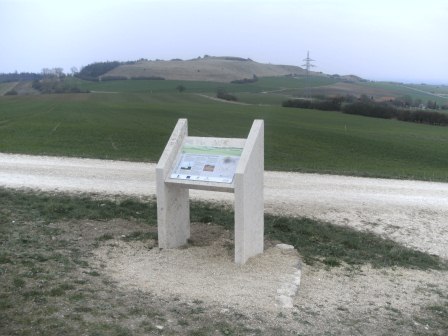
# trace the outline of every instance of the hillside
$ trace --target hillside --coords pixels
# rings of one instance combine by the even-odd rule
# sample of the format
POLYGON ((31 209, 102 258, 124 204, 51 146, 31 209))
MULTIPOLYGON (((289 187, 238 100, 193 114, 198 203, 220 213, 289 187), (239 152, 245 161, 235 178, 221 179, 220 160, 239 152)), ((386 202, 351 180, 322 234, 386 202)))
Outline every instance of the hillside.
POLYGON ((161 60, 151 61, 139 61, 133 64, 123 64, 103 75, 102 77, 115 76, 121 76, 129 78, 134 77, 161 77, 168 80, 210 81, 217 82, 230 82, 236 80, 246 79, 251 79, 254 75, 258 77, 273 77, 289 75, 303 75, 307 72, 300 67, 296 66, 284 65, 262 64, 249 59, 245 59, 236 57, 216 57, 204 56, 206 57, 189 60, 177 60, 165 61, 161 60))
POLYGON ((360 97, 364 95, 378 102, 386 102, 396 99, 413 100, 414 106, 436 104, 446 111, 448 100, 448 85, 407 84, 390 82, 377 82, 366 80, 355 75, 325 74, 321 72, 310 72, 310 77, 306 76, 306 70, 298 66, 267 64, 257 62, 247 58, 224 56, 226 57, 213 57, 208 55, 189 60, 174 59, 169 61, 159 60, 145 60, 122 62, 95 62, 84 67, 74 76, 53 76, 45 81, 39 80, 45 85, 34 85, 32 81, 42 79, 44 75, 27 73, 13 74, 0 74, 0 97, 12 91, 20 96, 44 93, 71 93, 104 91, 109 92, 167 92, 181 86, 190 92, 205 93, 215 95, 218 89, 222 89, 233 95, 238 94, 237 99, 242 103, 279 105, 287 99, 312 96, 347 96, 360 97))

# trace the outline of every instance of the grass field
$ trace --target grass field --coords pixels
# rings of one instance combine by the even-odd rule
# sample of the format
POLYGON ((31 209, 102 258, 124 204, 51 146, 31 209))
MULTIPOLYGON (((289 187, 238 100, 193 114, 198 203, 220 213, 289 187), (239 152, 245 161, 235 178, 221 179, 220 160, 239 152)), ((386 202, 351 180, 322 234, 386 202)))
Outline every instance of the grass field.
POLYGON ((414 85, 400 84, 384 82, 371 82, 362 84, 368 87, 385 89, 398 96, 410 96, 414 99, 420 99, 425 104, 428 100, 435 101, 440 105, 448 104, 448 97, 444 96, 445 97, 434 95, 435 94, 442 94, 447 92, 448 90, 442 87, 434 85, 414 85))
POLYGON ((219 87, 234 93, 244 92, 259 93, 269 91, 275 91, 285 89, 302 88, 306 86, 318 86, 332 84, 337 80, 323 77, 313 77, 308 80, 304 77, 292 78, 294 77, 269 77, 267 78, 261 78, 255 83, 240 84, 216 82, 198 81, 155 80, 126 80, 95 82, 82 81, 76 78, 68 78, 67 81, 85 90, 113 92, 118 92, 173 93, 178 85, 183 85, 187 91, 203 93, 210 93, 215 94, 219 87))
MULTIPOLYGON (((156 200, 116 199, 93 199, 87 196, 55 195, 12 191, 0 188, 0 277, 0 333, 6 335, 193 335, 297 335, 290 330, 283 329, 281 321, 295 320, 301 328, 307 328, 309 312, 299 307, 295 314, 283 313, 277 316, 280 328, 263 319, 263 306, 260 310, 260 319, 230 308, 224 314, 221 307, 210 306, 200 300, 186 302, 182 299, 150 293, 130 287, 119 286, 102 267, 94 262, 94 251, 104 244, 112 245, 120 241, 131 243, 139 242, 147 246, 156 239, 156 200)), ((372 234, 308 219, 265 216, 266 239, 293 244, 299 251, 305 262, 315 269, 356 269, 369 264, 386 272, 393 267, 428 272, 434 270, 446 273, 448 262, 435 256, 407 248, 397 243, 372 234)), ((429 289, 437 294, 429 305, 420 307, 419 312, 409 318, 409 312, 392 307, 395 313, 381 318, 381 308, 360 318, 372 328, 376 328, 378 317, 381 323, 390 323, 396 332, 408 331, 404 334, 442 335, 447 326, 446 313, 448 308, 446 293, 435 287, 429 289), (421 326, 430 325, 430 330, 421 326)), ((198 223, 216 223, 232 231, 233 215, 227 207, 194 202, 191 208, 191 221, 198 223)), ((338 313, 346 323, 338 322, 330 328, 334 334, 343 334, 348 324, 352 334, 360 320, 347 306, 343 306, 338 313)))
MULTIPOLYGON (((369 118, 332 112, 283 108, 278 105, 283 98, 281 88, 295 85, 302 80, 292 78, 268 78, 249 85, 224 84, 233 93, 242 97, 250 104, 244 105, 215 101, 199 95, 203 94, 213 97, 215 89, 223 84, 217 83, 162 81, 118 81, 97 83, 81 82, 83 87, 97 93, 0 97, 0 152, 69 156, 157 162, 169 136, 178 118, 189 118, 189 135, 227 137, 246 137, 253 119, 260 118, 265 120, 265 147, 266 169, 276 170, 343 174, 349 175, 448 181, 448 128, 369 118), (181 83, 188 89, 180 94, 175 87, 181 83)), ((313 85, 323 84, 320 78, 313 85)))
MULTIPOLYGON (((146 93, 140 92, 106 93, 0 97, 0 152, 71 156, 146 161, 157 161, 178 118, 189 118, 189 134, 199 136, 246 137, 253 119, 260 118, 265 120, 266 134, 266 169, 273 170, 298 171, 431 180, 448 181, 448 128, 369 118, 330 112, 284 108, 276 106, 239 105, 213 101, 189 92, 178 93, 172 85, 171 92, 146 93)), ((119 85, 113 82, 100 85, 119 85)))

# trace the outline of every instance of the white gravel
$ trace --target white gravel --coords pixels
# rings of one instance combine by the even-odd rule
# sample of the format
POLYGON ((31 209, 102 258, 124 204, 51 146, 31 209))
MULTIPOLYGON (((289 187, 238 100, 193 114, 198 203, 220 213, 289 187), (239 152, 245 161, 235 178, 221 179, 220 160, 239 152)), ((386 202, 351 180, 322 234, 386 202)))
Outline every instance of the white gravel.
POLYGON ((204 246, 192 246, 182 249, 167 249, 161 250, 157 248, 148 249, 145 244, 137 243, 126 243, 119 240, 104 245, 95 250, 95 258, 90 262, 104 265, 103 270, 123 287, 150 292, 160 296, 180 297, 189 301, 200 300, 230 308, 254 311, 259 307, 269 311, 274 311, 285 308, 289 309, 293 308, 293 303, 300 281, 300 260, 295 250, 291 253, 285 253, 278 247, 267 248, 264 253, 251 258, 244 266, 235 264, 228 247, 228 239, 219 238, 210 245, 204 246))
MULTIPOLYGON (((442 183, 402 180, 380 179, 312 174, 273 172, 267 171, 265 175, 265 210, 270 213, 310 217, 352 227, 361 230, 369 230, 412 247, 448 258, 448 183, 442 183)), ((149 196, 155 194, 155 164, 71 158, 0 154, 0 185, 12 188, 30 188, 50 191, 132 195, 137 196, 149 196)), ((205 200, 233 202, 233 194, 191 190, 191 198, 205 200)))

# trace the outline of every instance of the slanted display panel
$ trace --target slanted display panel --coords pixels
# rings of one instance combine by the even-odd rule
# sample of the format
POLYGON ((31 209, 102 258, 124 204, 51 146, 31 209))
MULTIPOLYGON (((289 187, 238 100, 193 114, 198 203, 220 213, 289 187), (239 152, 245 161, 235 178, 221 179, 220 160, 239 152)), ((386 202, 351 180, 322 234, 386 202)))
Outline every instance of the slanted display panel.
POLYGON ((181 153, 170 176, 173 179, 222 183, 232 183, 243 148, 227 147, 219 147, 185 144, 181 149, 181 153))

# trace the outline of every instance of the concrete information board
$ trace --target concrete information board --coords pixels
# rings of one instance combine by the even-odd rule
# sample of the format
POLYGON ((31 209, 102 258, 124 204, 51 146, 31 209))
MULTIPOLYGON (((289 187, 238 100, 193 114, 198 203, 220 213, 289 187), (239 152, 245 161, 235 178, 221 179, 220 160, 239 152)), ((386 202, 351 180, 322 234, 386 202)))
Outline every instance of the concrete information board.
POLYGON ((255 120, 250 131, 247 139, 228 138, 194 137, 188 136, 188 125, 186 119, 179 119, 177 124, 156 167, 156 178, 158 218, 158 239, 160 248, 174 248, 185 245, 190 235, 189 200, 189 189, 197 189, 230 192, 235 193, 235 262, 242 265, 251 257, 263 252, 264 228, 263 176, 264 170, 264 124, 262 120, 255 120))
POLYGON ((232 183, 240 157, 242 152, 242 148, 231 148, 184 145, 181 151, 181 155, 177 162, 170 178, 187 180, 206 181, 224 183, 232 183))

